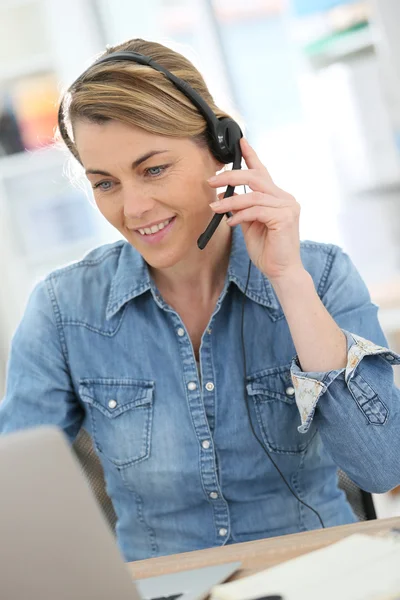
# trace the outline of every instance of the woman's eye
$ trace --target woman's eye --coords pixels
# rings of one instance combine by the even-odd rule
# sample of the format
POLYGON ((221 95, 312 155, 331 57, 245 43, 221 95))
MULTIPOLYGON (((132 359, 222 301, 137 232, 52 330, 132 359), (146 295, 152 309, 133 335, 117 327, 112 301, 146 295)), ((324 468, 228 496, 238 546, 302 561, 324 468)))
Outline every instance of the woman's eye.
POLYGON ((160 165, 162 166, 158 166, 150 167, 145 170, 145 174, 151 177, 156 177, 160 175, 167 169, 168 165, 160 165))
POLYGON ((97 189, 98 188, 102 191, 107 191, 111 188, 112 182, 110 181, 102 181, 93 185, 93 189, 97 189))

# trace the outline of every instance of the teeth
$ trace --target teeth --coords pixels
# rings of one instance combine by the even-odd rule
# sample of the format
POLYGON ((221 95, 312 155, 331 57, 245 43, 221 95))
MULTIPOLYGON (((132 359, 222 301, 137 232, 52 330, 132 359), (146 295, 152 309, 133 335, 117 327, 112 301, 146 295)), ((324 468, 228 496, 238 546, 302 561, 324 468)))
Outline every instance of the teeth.
POLYGON ((172 219, 173 218, 171 218, 157 225, 155 225, 150 228, 146 228, 144 229, 142 228, 138 230, 141 235, 146 235, 153 234, 161 230, 169 224, 172 219))

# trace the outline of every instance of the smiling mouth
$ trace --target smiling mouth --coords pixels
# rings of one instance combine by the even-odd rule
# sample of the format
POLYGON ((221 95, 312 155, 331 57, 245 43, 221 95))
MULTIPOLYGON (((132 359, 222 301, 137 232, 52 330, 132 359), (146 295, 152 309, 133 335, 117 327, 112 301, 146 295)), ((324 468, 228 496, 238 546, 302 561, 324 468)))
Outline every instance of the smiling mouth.
POLYGON ((154 234, 168 226, 168 224, 176 217, 171 217, 171 218, 149 228, 140 228, 135 231, 139 232, 142 236, 150 235, 154 234))

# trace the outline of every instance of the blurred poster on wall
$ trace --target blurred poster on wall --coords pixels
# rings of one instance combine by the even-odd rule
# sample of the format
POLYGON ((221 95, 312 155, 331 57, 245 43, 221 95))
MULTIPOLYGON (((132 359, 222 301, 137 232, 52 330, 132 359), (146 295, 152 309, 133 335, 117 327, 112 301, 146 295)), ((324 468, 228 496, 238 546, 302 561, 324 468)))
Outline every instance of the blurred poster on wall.
POLYGON ((24 147, 28 150, 49 145, 53 142, 54 131, 57 123, 57 108, 59 95, 56 78, 52 73, 45 73, 21 79, 14 84, 12 88, 13 101, 17 119, 24 147))

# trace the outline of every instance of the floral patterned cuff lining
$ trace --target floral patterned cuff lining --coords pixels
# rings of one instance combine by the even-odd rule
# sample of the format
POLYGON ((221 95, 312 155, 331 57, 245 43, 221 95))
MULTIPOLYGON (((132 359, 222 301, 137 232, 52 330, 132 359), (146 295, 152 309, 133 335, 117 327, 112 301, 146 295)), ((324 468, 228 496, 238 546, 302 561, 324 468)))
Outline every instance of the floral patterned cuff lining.
POLYGON ((304 373, 300 368, 297 358, 293 360, 291 368, 291 375, 295 392, 296 403, 301 416, 301 425, 297 428, 300 433, 306 433, 310 427, 318 401, 322 394, 326 392, 330 384, 340 375, 344 373, 346 385, 363 358, 368 355, 379 355, 388 362, 393 365, 400 364, 400 355, 356 335, 343 330, 347 338, 348 348, 347 364, 345 369, 336 370, 324 373, 304 373))

